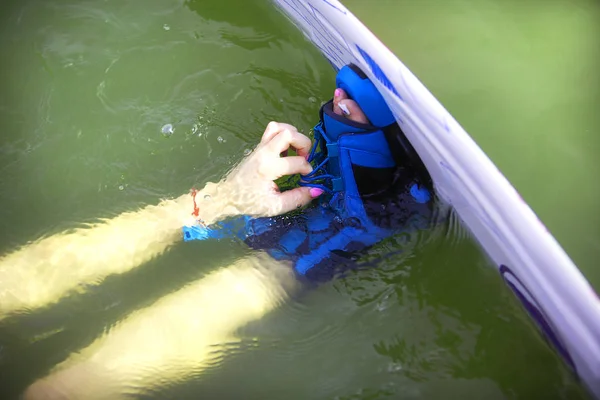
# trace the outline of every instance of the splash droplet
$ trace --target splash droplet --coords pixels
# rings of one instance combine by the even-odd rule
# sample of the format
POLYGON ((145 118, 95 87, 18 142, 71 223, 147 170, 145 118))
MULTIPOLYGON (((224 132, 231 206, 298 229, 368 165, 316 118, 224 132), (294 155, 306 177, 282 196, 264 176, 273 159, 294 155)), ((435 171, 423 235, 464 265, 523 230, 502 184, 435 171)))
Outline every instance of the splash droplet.
POLYGON ((218 135, 217 140, 220 143, 225 143, 226 141, 223 137, 219 136, 218 135))
POLYGON ((174 126, 171 124, 165 124, 161 129, 162 134, 166 136, 171 136, 174 132, 174 126))
POLYGON ((194 124, 192 128, 192 134, 195 134, 198 130, 198 125, 196 124, 194 124))
POLYGON ((250 149, 245 149, 243 152, 244 156, 246 156, 250 155, 251 151, 250 149))
POLYGON ((317 101, 316 97, 311 96, 308 100, 310 101, 308 102, 314 103, 318 102, 317 101))
POLYGON ((120 191, 124 190, 124 186, 122 185, 121 185, 118 187, 120 191))
POLYGON ((169 25, 168 24, 164 24, 163 27, 163 28, 165 31, 169 31, 171 29, 169 25))
POLYGON ((388 364, 388 372, 392 373, 397 372, 402 370, 402 366, 400 363, 396 363, 392 362, 388 364))

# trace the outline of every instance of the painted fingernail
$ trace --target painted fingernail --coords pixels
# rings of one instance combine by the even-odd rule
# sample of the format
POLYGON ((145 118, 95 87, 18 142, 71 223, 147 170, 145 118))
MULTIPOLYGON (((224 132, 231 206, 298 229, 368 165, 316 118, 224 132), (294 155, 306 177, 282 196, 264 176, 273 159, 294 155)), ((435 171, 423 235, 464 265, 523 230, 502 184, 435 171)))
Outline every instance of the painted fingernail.
POLYGON ((315 198, 319 196, 324 192, 322 189, 318 188, 311 188, 309 191, 310 194, 312 198, 315 198))
POLYGON ((341 95, 341 89, 337 88, 339 89, 336 89, 334 93, 334 97, 340 97, 341 95))
POLYGON ((341 103, 338 104, 339 107, 345 115, 350 115, 350 112, 346 105, 347 104, 341 103))

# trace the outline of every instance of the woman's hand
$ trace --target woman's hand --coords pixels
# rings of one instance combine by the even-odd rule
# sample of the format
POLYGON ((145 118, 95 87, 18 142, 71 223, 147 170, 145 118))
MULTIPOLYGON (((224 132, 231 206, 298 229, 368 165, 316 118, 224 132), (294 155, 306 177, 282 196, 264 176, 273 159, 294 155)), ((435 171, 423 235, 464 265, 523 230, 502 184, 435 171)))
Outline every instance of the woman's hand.
POLYGON ((243 160, 238 166, 231 171, 223 181, 217 184, 208 184, 199 194, 203 197, 198 200, 199 216, 205 223, 209 225, 217 219, 229 216, 240 215, 247 215, 255 217, 262 217, 279 215, 307 205, 314 198, 321 194, 322 190, 314 188, 298 187, 284 192, 280 191, 274 180, 287 175, 300 174, 307 174, 312 171, 312 167, 306 160, 311 147, 311 139, 297 131, 296 127, 283 123, 271 122, 267 127, 259 144, 252 153, 243 160), (298 156, 280 156, 292 147, 296 152, 298 156), (219 218, 210 218, 217 215, 219 218))
POLYGON ((225 183, 230 186, 233 202, 242 215, 261 216, 272 216, 282 214, 306 205, 314 198, 323 192, 304 187, 298 187, 281 193, 274 181, 286 175, 301 174, 309 174, 312 170, 312 166, 306 161, 311 148, 311 139, 297 131, 295 127, 285 123, 270 122, 266 129, 259 144, 253 152, 245 159, 227 176, 225 183), (289 148, 296 150, 297 156, 281 156, 282 152, 286 155, 289 148))

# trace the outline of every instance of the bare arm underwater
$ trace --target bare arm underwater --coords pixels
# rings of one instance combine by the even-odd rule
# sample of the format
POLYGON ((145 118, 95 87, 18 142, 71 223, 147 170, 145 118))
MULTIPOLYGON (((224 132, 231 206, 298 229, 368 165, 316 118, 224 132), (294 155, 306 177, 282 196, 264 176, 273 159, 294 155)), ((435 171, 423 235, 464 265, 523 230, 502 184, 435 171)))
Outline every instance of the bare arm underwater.
POLYGON ((308 188, 298 188, 281 194, 273 181, 284 175, 310 172, 312 168, 305 158, 311 143, 309 138, 299 133, 293 126, 272 122, 267 127, 259 144, 253 153, 247 157, 221 182, 208 184, 194 196, 184 195, 117 216, 86 227, 40 239, 0 258, 0 320, 13 313, 25 312, 54 303, 84 285, 98 284, 109 275, 126 273, 166 251, 182 237, 181 226, 189 223, 196 204, 198 208, 197 218, 207 225, 234 215, 270 216, 281 214, 309 203, 312 198, 308 188), (298 157, 280 157, 280 153, 291 147, 297 150, 298 157))

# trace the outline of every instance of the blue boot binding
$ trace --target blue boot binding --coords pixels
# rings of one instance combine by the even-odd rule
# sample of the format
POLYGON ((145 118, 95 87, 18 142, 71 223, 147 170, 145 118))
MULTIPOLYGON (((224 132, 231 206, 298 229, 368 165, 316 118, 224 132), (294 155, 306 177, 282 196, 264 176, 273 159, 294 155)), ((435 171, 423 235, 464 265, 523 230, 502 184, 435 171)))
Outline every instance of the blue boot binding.
MULTIPOLYGON (((292 216, 288 215, 268 218, 243 218, 244 227, 235 234, 252 248, 265 250, 276 259, 292 261, 297 273, 312 280, 330 279, 337 272, 353 263, 353 255, 400 231, 404 231, 414 218, 427 221, 431 211, 431 197, 409 156, 414 152, 400 131, 393 115, 378 90, 357 67, 350 65, 342 68, 337 74, 336 85, 358 104, 371 124, 361 124, 334 113, 332 99, 321 107, 319 123, 314 128, 315 141, 308 158, 314 169, 310 174, 301 177, 300 185, 319 188, 325 191, 313 205, 292 216)), ((192 232, 190 227, 184 229, 184 240, 202 239, 224 234, 216 232, 211 235, 192 232)))

